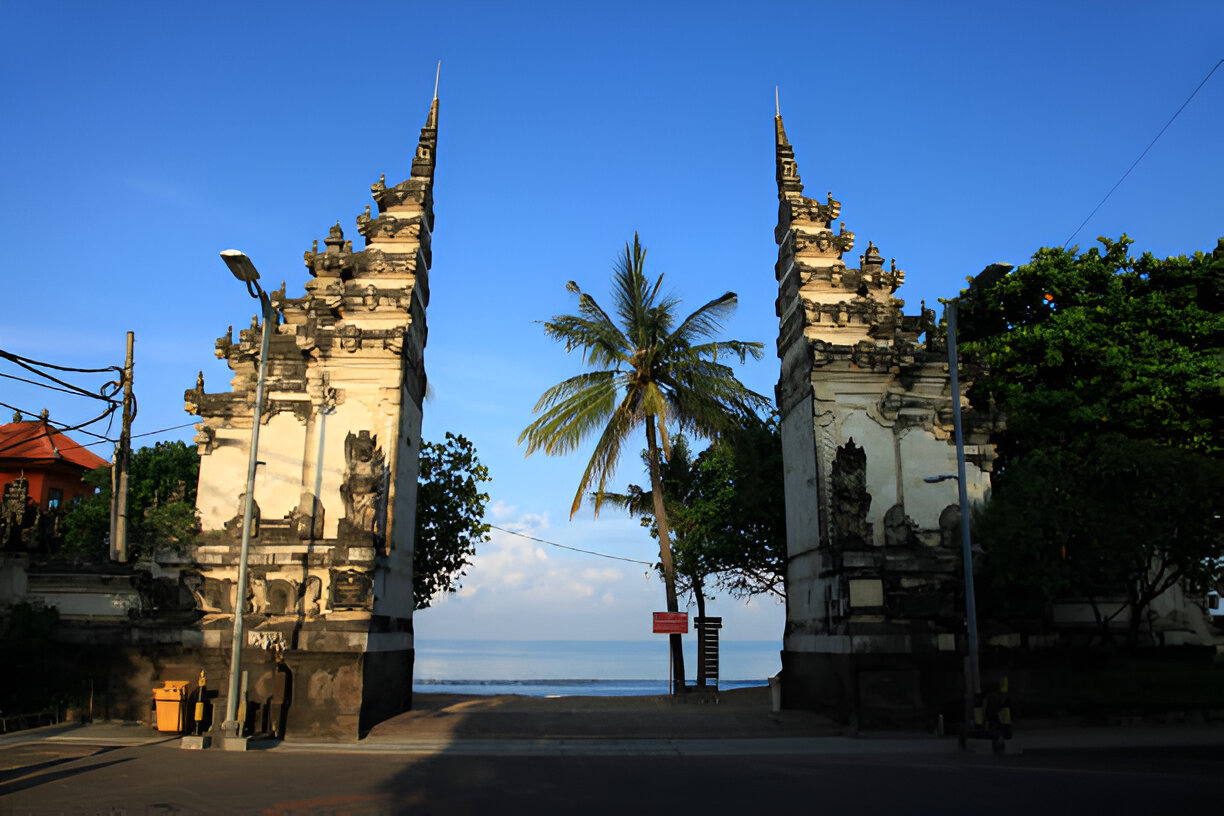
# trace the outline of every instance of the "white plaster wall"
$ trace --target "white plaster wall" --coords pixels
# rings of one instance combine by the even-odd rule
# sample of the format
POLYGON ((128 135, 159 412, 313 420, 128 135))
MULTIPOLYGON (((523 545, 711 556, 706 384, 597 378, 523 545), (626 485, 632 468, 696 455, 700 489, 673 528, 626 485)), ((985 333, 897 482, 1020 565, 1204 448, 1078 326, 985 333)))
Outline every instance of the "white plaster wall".
POLYGON ((820 526, 818 496, 818 478, 812 410, 813 400, 809 394, 782 419, 780 430, 784 456, 784 483, 788 560, 787 571, 787 590, 788 620, 799 622, 814 621, 823 614, 823 588, 818 585, 820 556, 817 550, 820 540, 820 526))
POLYGON ((324 538, 332 538, 337 535, 339 520, 344 517, 344 505, 340 493, 346 470, 345 440, 349 432, 356 434, 361 430, 368 430, 377 437, 376 445, 385 452, 387 443, 384 427, 385 419, 377 415, 374 409, 378 402, 378 395, 374 389, 344 386, 345 399, 328 418, 322 438, 323 459, 320 476, 321 492, 319 497, 325 512, 324 538))
MULTIPOLYGON (((280 412, 271 417, 261 428, 258 446, 258 457, 261 464, 257 470, 254 496, 263 519, 282 519, 298 505, 301 491, 302 463, 306 431, 305 425, 294 413, 280 412)), ((246 481, 244 472, 239 481, 246 481)))
POLYGON ((873 525, 873 544, 882 546, 884 533, 883 516, 898 501, 897 490, 896 458, 893 429, 882 426, 864 411, 856 410, 845 415, 836 427, 836 443, 839 447, 851 440, 866 452, 866 485, 872 499, 866 520, 873 525))
POLYGON ((939 514, 949 505, 958 503, 958 487, 955 479, 933 484, 924 482, 925 477, 957 473, 955 447, 946 440, 936 439, 931 431, 921 428, 911 428, 904 431, 900 438, 900 465, 904 484, 906 513, 921 529, 938 530, 939 514))
POLYGON ((412 586, 413 576, 412 565, 421 438, 420 433, 422 418, 421 410, 404 392, 397 444, 395 451, 397 460, 396 481, 392 488, 391 511, 388 528, 389 551, 385 569, 380 569, 376 577, 375 590, 375 612, 401 618, 411 618, 413 609, 412 586))
POLYGON ((212 451, 202 457, 198 484, 197 503, 203 530, 221 530, 225 522, 231 519, 240 512, 239 498, 245 488, 249 456, 250 429, 221 428, 217 430, 212 451))

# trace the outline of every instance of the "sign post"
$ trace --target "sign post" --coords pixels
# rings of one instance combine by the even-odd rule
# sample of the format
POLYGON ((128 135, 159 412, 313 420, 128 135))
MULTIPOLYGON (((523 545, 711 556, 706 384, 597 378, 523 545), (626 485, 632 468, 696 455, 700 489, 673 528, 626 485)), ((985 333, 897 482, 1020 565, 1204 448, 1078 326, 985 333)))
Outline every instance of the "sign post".
MULTIPOLYGON (((688 613, 656 612, 653 615, 653 634, 688 634, 688 613)), ((669 647, 668 689, 669 695, 673 693, 672 651, 669 647)))

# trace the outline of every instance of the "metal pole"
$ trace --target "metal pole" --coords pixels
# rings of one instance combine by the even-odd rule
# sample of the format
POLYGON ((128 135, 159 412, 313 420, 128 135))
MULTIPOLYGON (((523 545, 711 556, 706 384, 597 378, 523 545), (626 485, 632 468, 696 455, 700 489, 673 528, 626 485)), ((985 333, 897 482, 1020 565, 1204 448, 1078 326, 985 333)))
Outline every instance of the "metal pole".
POLYGON ((112 543, 112 558, 121 563, 128 562, 127 531, 127 522, 130 456, 130 439, 132 418, 133 365, 134 333, 130 331, 127 333, 124 375, 124 390, 120 444, 117 458, 118 476, 115 486, 115 518, 113 523, 114 535, 112 543))
POLYGON ((977 622, 970 529, 961 405, 959 385, 956 330, 957 302, 954 298, 949 302, 947 312, 948 340, 948 352, 957 462, 957 475, 964 569, 968 647, 969 651, 969 687, 965 692, 972 711, 972 700, 981 689, 977 622))
POLYGON ((267 363, 272 327, 275 317, 269 297, 255 281, 249 281, 248 286, 253 286, 258 295, 263 313, 263 322, 260 359, 254 408, 245 498, 237 591, 234 613, 231 666, 224 729, 230 731, 235 738, 241 736, 241 724, 237 719, 241 672, 241 652, 242 648, 249 551, 254 501, 253 496, 258 458, 258 442, 267 363))

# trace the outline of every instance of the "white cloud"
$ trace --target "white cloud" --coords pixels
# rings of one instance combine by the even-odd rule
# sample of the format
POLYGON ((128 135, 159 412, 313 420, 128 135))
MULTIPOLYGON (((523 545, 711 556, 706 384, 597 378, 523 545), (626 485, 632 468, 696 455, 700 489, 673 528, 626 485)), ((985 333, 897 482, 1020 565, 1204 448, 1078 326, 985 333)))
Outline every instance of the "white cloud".
MULTIPOLYGON (((416 615, 416 630, 419 638, 469 638, 600 640, 650 639, 650 613, 664 609, 664 589, 654 570, 642 563, 657 557, 657 545, 634 520, 610 518, 598 520, 580 519, 550 529, 547 514, 530 512, 508 503, 494 502, 488 511, 500 529, 492 530, 490 540, 481 546, 460 591, 416 615), (587 553, 555 548, 533 538, 630 560, 612 561, 587 553)), ((710 614, 724 615, 724 636, 733 639, 775 638, 781 629, 782 608, 769 599, 757 599, 749 607, 721 596, 711 603, 710 614)))

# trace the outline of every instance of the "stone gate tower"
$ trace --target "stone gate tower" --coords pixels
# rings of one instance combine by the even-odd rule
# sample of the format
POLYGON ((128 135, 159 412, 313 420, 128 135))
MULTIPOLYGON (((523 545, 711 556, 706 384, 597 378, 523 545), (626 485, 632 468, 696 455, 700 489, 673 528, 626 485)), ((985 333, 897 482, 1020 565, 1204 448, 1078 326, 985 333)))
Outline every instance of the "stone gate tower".
MULTIPOLYGON (((917 316, 902 315, 903 302, 892 296, 905 276, 870 243, 854 269, 842 260, 856 239, 843 222, 833 231, 842 206, 830 194, 823 203, 805 197, 794 155, 779 115, 775 121, 779 218, 776 226, 780 376, 775 395, 782 420, 788 545, 787 614, 783 656, 783 695, 787 707, 828 706, 867 713, 880 708, 908 711, 939 706, 947 694, 956 699, 964 625, 956 481, 929 483, 924 478, 957 472, 946 344, 929 338, 936 314, 923 308, 917 316)), ((965 413, 968 492, 972 500, 981 500, 987 491, 993 451, 982 416, 965 413)))
POLYGON ((190 581, 202 617, 202 648, 220 661, 213 670, 224 676, 234 609, 246 610, 247 641, 242 664, 251 670, 251 701, 283 699, 289 738, 355 738, 361 728, 409 707, 413 660, 412 567, 424 370, 438 103, 436 93, 407 179, 390 187, 383 177, 371 187, 377 212, 368 207, 355 220, 366 246, 356 252, 338 223, 304 255, 309 278, 302 297, 287 298, 284 287, 270 295, 280 320, 271 339, 254 496, 258 512, 250 552, 248 597, 235 598, 243 497, 252 424, 261 330, 257 318, 235 338, 231 329, 217 341, 216 352, 234 371, 229 392, 206 393, 202 374, 185 396, 187 410, 200 416, 197 433, 201 465, 197 504, 205 533, 192 556, 199 573, 190 581))

